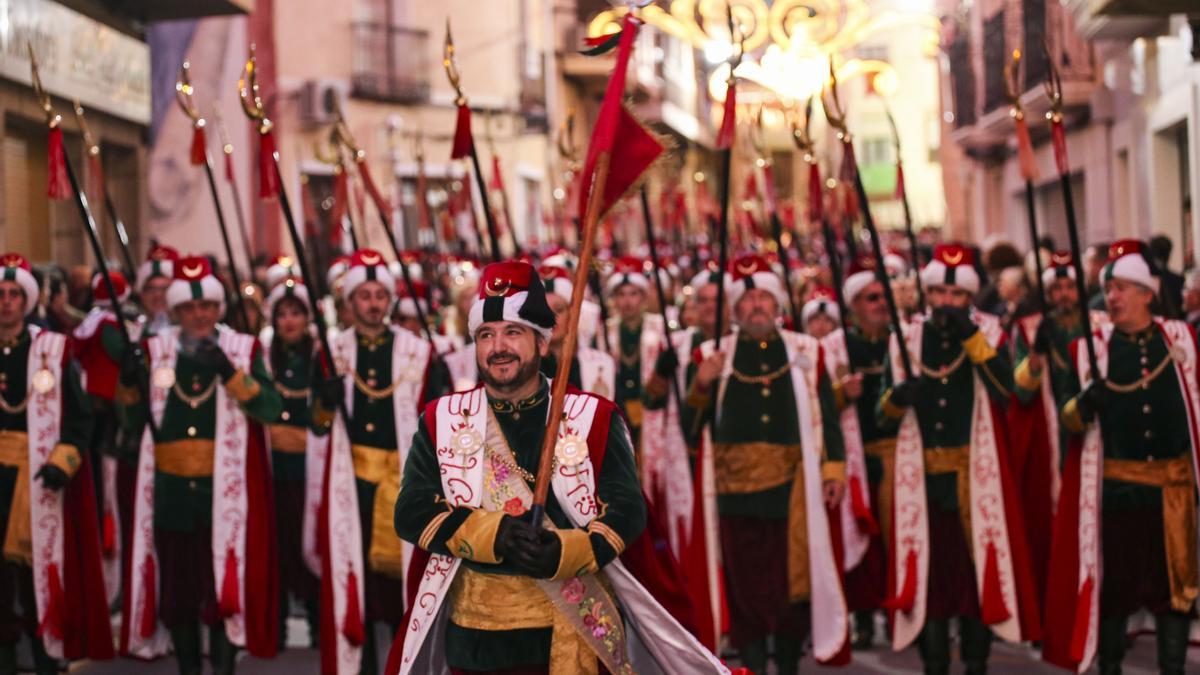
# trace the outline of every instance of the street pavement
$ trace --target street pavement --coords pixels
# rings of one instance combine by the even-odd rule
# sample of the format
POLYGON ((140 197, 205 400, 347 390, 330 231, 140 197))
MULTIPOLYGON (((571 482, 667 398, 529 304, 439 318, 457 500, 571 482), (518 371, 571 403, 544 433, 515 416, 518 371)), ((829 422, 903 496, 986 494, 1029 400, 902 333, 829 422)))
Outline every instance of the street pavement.
MULTIPOLYGON (((819 667, 810 659, 806 659, 801 670, 811 672, 821 671, 851 675, 896 674, 914 674, 922 672, 920 660, 915 647, 896 653, 878 643, 872 650, 855 652, 852 664, 844 668, 827 670, 819 667)), ((319 672, 318 652, 305 648, 290 648, 274 660, 257 659, 243 655, 238 664, 237 673, 244 675, 314 675, 319 672)), ((1032 649, 996 642, 993 647, 989 671, 990 675, 1065 675, 1069 672, 1043 664, 1032 649)), ((85 675, 174 675, 177 671, 174 659, 168 658, 149 663, 122 659, 107 662, 82 662, 73 664, 70 672, 85 675)), ((1151 675, 1157 672, 1153 636, 1145 636, 1136 640, 1130 649, 1124 667, 1124 675, 1151 675)), ((289 623, 291 642, 295 644, 307 644, 307 631, 303 620, 292 619, 289 623)), ((1194 647, 1189 654, 1187 672, 1200 672, 1200 648, 1194 647)), ((961 665, 956 664, 952 672, 961 672, 961 665)))

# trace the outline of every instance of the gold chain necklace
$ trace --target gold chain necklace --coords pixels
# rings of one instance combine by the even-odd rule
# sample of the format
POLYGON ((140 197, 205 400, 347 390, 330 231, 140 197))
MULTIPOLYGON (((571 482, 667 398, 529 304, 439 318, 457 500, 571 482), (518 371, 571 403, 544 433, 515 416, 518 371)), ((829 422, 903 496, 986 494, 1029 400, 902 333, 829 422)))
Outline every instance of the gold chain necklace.
POLYGON ((1133 382, 1126 384, 1121 384, 1115 383, 1110 380, 1105 380, 1106 386, 1111 390, 1118 393, 1130 393, 1142 387, 1146 387, 1153 381, 1159 377, 1173 359, 1168 354, 1153 371, 1133 382))
POLYGON ((776 370, 762 375, 748 375, 734 368, 731 371, 731 376, 737 381, 748 384, 754 384, 762 386, 767 386, 790 370, 793 366, 793 362, 788 362, 776 370))
POLYGON ((355 371, 353 375, 354 382, 357 389, 370 399, 375 400, 385 399, 391 397, 399 385, 399 381, 393 382, 385 388, 376 388, 372 387, 355 371))
POLYGON ((197 409, 205 403, 212 397, 216 390, 217 378, 215 376, 206 389, 198 395, 192 396, 183 391, 178 382, 174 383, 172 389, 175 395, 183 402, 188 405, 193 409, 197 409))
POLYGON ((18 404, 14 406, 8 403, 3 396, 0 396, 0 411, 10 415, 17 415, 23 413, 26 409, 32 394, 32 389, 28 390, 24 399, 18 404))
POLYGON ((274 384, 276 389, 284 399, 306 399, 310 396, 311 387, 306 387, 302 389, 295 389, 287 387, 279 382, 277 380, 274 384))
POLYGON ((944 378, 957 371, 963 364, 966 358, 966 352, 964 349, 954 361, 947 365, 935 370, 927 366, 923 361, 919 364, 922 372, 925 376, 932 378, 944 378))

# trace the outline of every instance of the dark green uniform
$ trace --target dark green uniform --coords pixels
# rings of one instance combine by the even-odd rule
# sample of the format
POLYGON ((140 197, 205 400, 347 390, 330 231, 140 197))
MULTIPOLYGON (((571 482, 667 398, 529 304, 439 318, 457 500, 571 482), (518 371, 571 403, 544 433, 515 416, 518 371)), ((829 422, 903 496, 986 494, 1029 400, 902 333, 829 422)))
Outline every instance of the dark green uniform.
POLYGON ((639 447, 640 428, 642 419, 642 389, 641 344, 642 322, 630 329, 622 322, 618 322, 618 349, 615 355, 617 360, 616 391, 613 399, 624 412, 629 423, 635 447, 639 447))
MULTIPOLYGON (((876 413, 878 402, 885 388, 885 377, 890 333, 885 332, 881 337, 866 336, 856 325, 851 325, 845 337, 850 361, 862 376, 862 394, 853 404, 856 410, 862 441, 865 446, 877 441, 894 438, 897 430, 894 424, 881 424, 876 413)), ((883 472, 882 459, 868 453, 865 457, 868 479, 871 484, 878 484, 882 478, 883 472)))
MULTIPOLYGON (((1056 313, 1049 319, 1055 323, 1050 348, 1050 353, 1046 355, 1051 379, 1051 390, 1060 407, 1078 386, 1070 362, 1070 344, 1077 338, 1082 336, 1082 323, 1077 314, 1066 318, 1056 313)), ((1032 347, 1027 341, 1023 330, 1017 329, 1016 334, 1017 338, 1014 347, 1014 360, 1016 364, 1014 392, 1021 403, 1030 403, 1041 396, 1040 377, 1036 376, 1029 370, 1028 359, 1032 347)))
MULTIPOLYGON (((445 516, 426 547, 431 553, 446 555, 458 555, 446 545, 463 527, 466 520, 481 511, 467 507, 450 508, 445 501, 437 458, 428 420, 423 416, 405 465, 403 481, 395 512, 395 528, 400 537, 416 545, 434 517, 445 516)), ((549 628, 505 630, 483 630, 466 628, 450 623, 445 636, 445 652, 449 667, 473 671, 490 671, 549 663, 551 632, 549 628)), ((596 497, 605 506, 596 521, 608 526, 622 542, 632 542, 645 528, 646 510, 639 485, 633 453, 623 422, 614 410, 608 431, 605 455, 596 480, 596 497)), ((536 395, 515 405, 489 398, 493 413, 519 466, 532 475, 537 471, 548 407, 549 389, 544 378, 536 395)), ((593 532, 588 538, 596 565, 602 568, 620 553, 604 535, 593 532)), ((464 565, 490 575, 511 575, 517 573, 502 560, 497 563, 486 563, 467 558, 464 565)), ((547 514, 559 530, 573 527, 552 493, 547 505, 547 514)), ((475 550, 492 552, 495 532, 493 527, 484 541, 471 541, 475 550)))

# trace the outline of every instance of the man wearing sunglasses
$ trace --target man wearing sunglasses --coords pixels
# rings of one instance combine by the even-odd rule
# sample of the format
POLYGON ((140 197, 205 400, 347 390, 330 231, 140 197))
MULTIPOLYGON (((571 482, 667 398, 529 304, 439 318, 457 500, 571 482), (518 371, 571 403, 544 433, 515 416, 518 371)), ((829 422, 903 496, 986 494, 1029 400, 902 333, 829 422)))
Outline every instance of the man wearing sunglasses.
POLYGON ((842 534, 848 572, 845 579, 848 608, 855 614, 852 645, 856 650, 869 648, 874 638, 874 617, 887 595, 887 560, 885 546, 890 534, 891 512, 891 483, 896 430, 877 424, 875 409, 883 389, 883 376, 890 332, 889 315, 883 287, 876 272, 873 258, 863 257, 852 266, 843 286, 843 296, 850 313, 847 330, 837 329, 821 340, 826 356, 825 364, 834 383, 846 453, 848 498, 842 502, 842 534))

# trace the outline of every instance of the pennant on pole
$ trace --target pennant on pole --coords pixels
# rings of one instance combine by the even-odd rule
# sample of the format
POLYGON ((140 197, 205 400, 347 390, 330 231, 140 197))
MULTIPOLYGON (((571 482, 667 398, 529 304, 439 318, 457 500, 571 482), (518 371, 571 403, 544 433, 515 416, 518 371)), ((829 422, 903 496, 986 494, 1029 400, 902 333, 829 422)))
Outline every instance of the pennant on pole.
POLYGON ((1026 181, 1037 181, 1037 168, 1032 145, 1026 120, 1023 115, 1014 118, 1016 130, 1019 170, 1022 176, 1026 181))
POLYGON ((259 135, 260 144, 259 163, 259 198, 268 199, 273 198, 278 194, 279 186, 274 157, 276 150, 275 140, 271 132, 259 135))
POLYGON ((192 165, 201 165, 205 164, 206 158, 206 136, 204 127, 200 125, 194 126, 193 137, 190 152, 190 161, 192 165))
POLYGON ((67 178, 63 141, 62 127, 56 126, 48 131, 48 197, 52 200, 64 200, 73 195, 67 178))
POLYGON ((459 159, 469 157, 474 148, 471 126, 471 112, 469 107, 464 103, 459 105, 451 155, 451 159, 459 159))
POLYGON ((664 146, 631 115, 622 103, 629 60, 640 23, 631 13, 624 17, 614 72, 609 81, 589 146, 581 178, 579 213, 582 218, 586 211, 599 156, 606 151, 611 156, 607 178, 602 195, 596 195, 601 201, 598 215, 602 218, 664 151, 664 146))
POLYGON ((732 83, 728 86, 724 106, 722 123, 716 139, 716 148, 721 149, 727 149, 733 146, 736 130, 736 98, 737 90, 736 83, 732 83))

